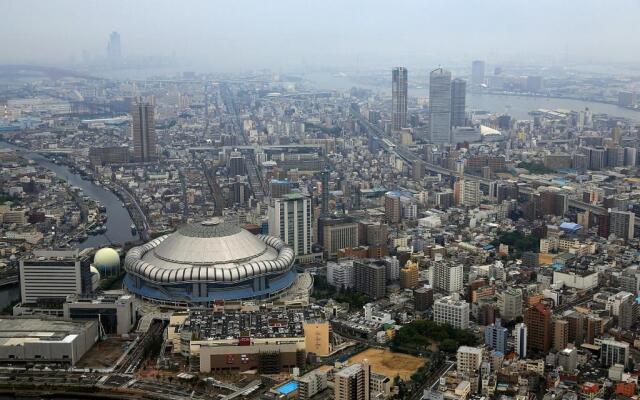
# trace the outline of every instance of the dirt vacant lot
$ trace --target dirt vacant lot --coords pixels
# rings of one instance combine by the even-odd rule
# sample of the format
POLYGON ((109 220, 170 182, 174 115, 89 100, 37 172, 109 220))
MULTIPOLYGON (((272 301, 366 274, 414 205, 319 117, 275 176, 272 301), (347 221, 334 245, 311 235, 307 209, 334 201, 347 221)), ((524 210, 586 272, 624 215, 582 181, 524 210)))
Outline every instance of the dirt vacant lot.
POLYGON ((427 361, 427 359, 414 356, 402 353, 394 353, 388 350, 374 348, 370 348, 349 358, 349 363, 351 364, 360 362, 365 359, 369 361, 372 371, 386 376, 392 379, 398 374, 404 380, 408 380, 415 371, 427 361))

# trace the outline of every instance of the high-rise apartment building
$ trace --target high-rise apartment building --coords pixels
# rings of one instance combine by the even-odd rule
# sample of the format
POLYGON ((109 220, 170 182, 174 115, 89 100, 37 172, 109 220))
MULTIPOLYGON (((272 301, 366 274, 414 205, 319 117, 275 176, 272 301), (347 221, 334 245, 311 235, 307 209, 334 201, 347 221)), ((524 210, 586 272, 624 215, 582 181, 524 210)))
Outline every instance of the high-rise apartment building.
POLYGON ((631 239, 634 237, 635 221, 635 215, 632 211, 627 211, 609 210, 609 234, 615 234, 617 237, 626 241, 631 239))
POLYGON ((495 323, 492 324, 485 327, 485 344, 492 349, 500 352, 506 354, 508 334, 508 329, 502 326, 500 318, 498 318, 495 323))
POLYGON ((466 126, 466 81, 458 78, 451 81, 451 127, 459 127, 466 126))
POLYGON ((133 103, 131 112, 132 116, 132 133, 134 150, 133 157, 136 162, 148 162, 157 160, 157 150, 156 148, 157 140, 155 128, 154 107, 153 102, 146 102, 139 98, 133 103))
POLYGON ((568 347, 569 339, 569 321, 562 319, 553 319, 553 347, 556 351, 560 351, 568 347))
POLYGON ((358 227, 358 223, 348 218, 320 218, 318 221, 318 241, 321 243, 328 258, 336 258, 339 249, 343 249, 357 247, 359 242, 358 227))
POLYGON ((502 319, 508 321, 512 321, 519 317, 523 316, 523 299, 522 290, 518 288, 509 288, 500 293, 499 300, 500 314, 502 319))
POLYGON ((482 198, 482 194, 479 181, 466 179, 462 181, 462 204, 468 207, 475 207, 479 205, 482 198))
POLYGON ((418 284, 419 276, 419 271, 417 262, 407 261, 406 266, 399 271, 400 285, 402 289, 411 289, 415 288, 418 284))
POLYGON ((485 83, 485 62, 481 60, 474 60, 472 63, 472 75, 471 82, 474 87, 479 86, 485 83))
POLYGON ((392 124, 393 130, 398 131, 407 126, 408 88, 408 73, 406 68, 402 67, 397 67, 392 70, 392 124))
POLYGON ((527 339, 529 351, 538 351, 543 353, 547 353, 551 346, 551 320, 552 314, 551 310, 540 303, 539 303, 525 310, 524 321, 528 330, 528 337, 527 339))
POLYGON ((386 279, 386 267, 383 262, 375 261, 354 261, 354 289, 367 295, 373 299, 379 299, 385 295, 386 279))
POLYGON ((528 333, 526 324, 522 323, 518 323, 520 324, 516 324, 513 334, 515 339, 515 352, 520 358, 525 359, 527 355, 527 339, 528 333))
POLYGON ((365 359, 363 362, 351 365, 335 373, 334 378, 334 399, 339 400, 369 400, 370 396, 370 382, 371 368, 368 362, 365 359))
POLYGON ((430 283, 434 288, 434 289, 443 291, 447 293, 455 293, 461 291, 464 283, 463 278, 463 267, 461 264, 445 262, 446 261, 438 261, 433 263, 429 271, 430 273, 430 283))
POLYGON ((385 203, 384 201, 385 209, 385 215, 388 223, 393 224, 399 223, 402 217, 402 213, 401 200, 399 194, 392 192, 390 192, 385 195, 385 203))
POLYGON ((311 247, 313 242, 312 235, 313 234, 312 225, 311 199, 298 193, 288 193, 272 200, 272 204, 269 208, 269 231, 270 235, 278 237, 291 247, 292 247, 296 255, 303 255, 311 253, 311 247))
POLYGON ((447 144, 452 142, 451 133, 451 73, 443 68, 434 69, 430 74, 429 100, 430 120, 430 138, 432 143, 443 144, 447 144))

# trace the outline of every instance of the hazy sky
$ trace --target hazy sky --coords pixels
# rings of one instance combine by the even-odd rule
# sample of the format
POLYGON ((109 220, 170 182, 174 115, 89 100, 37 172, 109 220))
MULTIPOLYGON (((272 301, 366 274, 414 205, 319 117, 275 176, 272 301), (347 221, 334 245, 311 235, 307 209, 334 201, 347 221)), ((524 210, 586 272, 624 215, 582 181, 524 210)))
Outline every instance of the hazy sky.
POLYGON ((222 1, 172 0, 0 0, 3 21, 0 25, 0 64, 22 62, 67 63, 73 58, 80 61, 83 49, 94 57, 104 57, 109 33, 114 30, 120 32, 124 57, 176 54, 182 65, 215 70, 270 68, 285 70, 303 66, 378 67, 397 65, 432 66, 436 64, 465 63, 477 57, 491 62, 510 62, 560 64, 570 61, 587 62, 640 62, 640 0, 441 0, 436 1, 368 0, 234 0, 222 1))

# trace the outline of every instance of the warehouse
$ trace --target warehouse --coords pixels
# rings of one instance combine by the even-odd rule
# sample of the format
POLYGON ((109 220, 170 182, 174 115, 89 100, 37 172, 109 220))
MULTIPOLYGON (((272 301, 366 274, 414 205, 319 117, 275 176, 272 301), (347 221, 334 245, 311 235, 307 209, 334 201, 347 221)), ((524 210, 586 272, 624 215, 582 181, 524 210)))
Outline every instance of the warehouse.
POLYGON ((98 338, 98 326, 96 321, 90 321, 75 322, 67 320, 52 320, 37 318, 0 318, 0 363, 58 363, 73 366, 96 342, 98 338))

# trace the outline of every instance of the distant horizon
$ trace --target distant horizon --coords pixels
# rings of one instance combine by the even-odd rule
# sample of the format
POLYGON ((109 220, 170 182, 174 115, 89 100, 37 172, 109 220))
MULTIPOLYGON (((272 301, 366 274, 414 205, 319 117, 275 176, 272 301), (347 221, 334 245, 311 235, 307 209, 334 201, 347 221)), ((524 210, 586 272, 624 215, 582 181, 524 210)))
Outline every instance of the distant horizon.
POLYGON ((635 16, 640 15, 640 1, 620 0, 615 5, 595 0, 558 2, 550 0, 530 2, 464 0, 422 2, 415 0, 400 1, 391 5, 380 0, 345 2, 330 0, 322 2, 286 0, 268 3, 248 0, 221 3, 196 0, 182 2, 141 0, 133 2, 118 0, 106 2, 70 0, 43 2, 32 0, 8 0, 4 6, 8 19, 0 27, 0 35, 9 39, 0 42, 0 64, 40 64, 65 66, 98 63, 106 57, 109 36, 113 30, 120 33, 123 59, 142 61, 152 59, 173 60, 192 69, 220 72, 269 68, 275 71, 287 71, 318 66, 367 69, 398 65, 413 66, 461 65, 479 58, 490 63, 552 66, 561 65, 639 65, 635 49, 640 48, 640 41, 635 28, 635 16), (392 20, 392 12, 401 16, 392 20))

